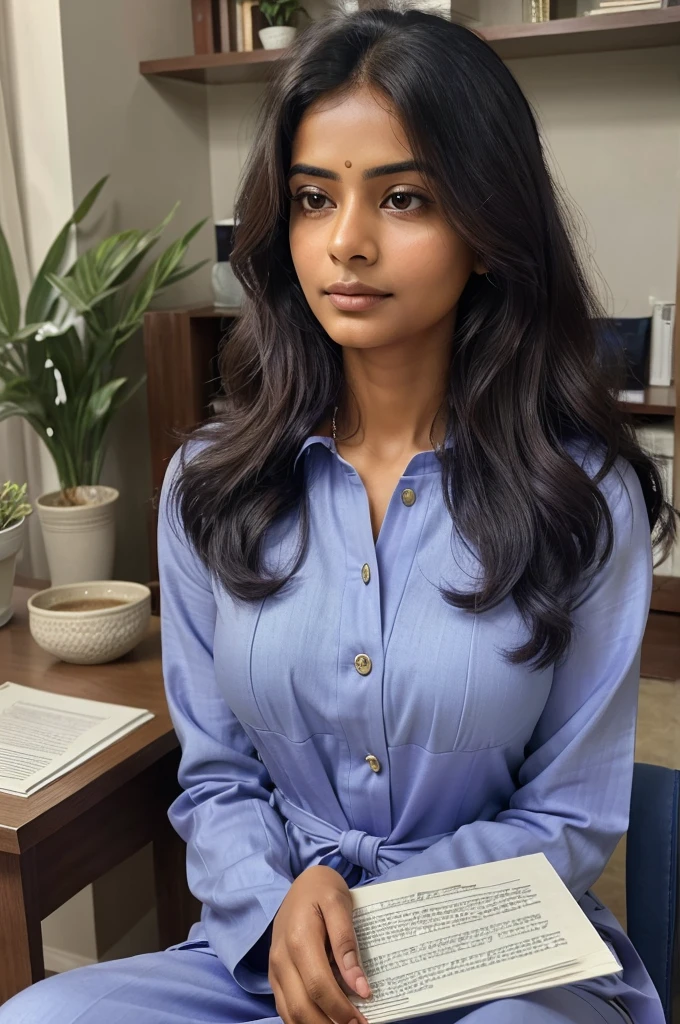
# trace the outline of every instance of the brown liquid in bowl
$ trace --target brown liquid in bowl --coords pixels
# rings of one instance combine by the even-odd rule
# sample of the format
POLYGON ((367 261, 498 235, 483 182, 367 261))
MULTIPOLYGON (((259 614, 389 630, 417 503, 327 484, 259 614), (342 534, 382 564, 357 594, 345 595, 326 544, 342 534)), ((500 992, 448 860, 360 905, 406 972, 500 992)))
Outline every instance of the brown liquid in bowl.
POLYGON ((109 598, 83 598, 64 601, 58 603, 50 606, 49 610, 64 611, 89 611, 115 607, 131 603, 125 600, 109 598))

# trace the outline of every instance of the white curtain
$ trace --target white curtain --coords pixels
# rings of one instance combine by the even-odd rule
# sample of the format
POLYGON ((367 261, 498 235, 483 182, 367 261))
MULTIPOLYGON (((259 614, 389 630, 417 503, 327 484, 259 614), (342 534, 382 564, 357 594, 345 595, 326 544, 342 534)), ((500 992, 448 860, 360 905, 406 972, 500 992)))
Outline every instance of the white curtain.
MULTIPOLYGON (((6 14, 5 4, 0 3, 0 221, 12 255, 23 305, 28 293, 31 277, 38 268, 30 268, 26 247, 15 161, 12 152, 12 140, 18 127, 14 119, 9 78, 10 56, 7 51, 8 35, 4 21, 6 14)), ((16 416, 0 422, 0 484, 9 479, 19 484, 27 483, 27 498, 34 503, 38 496, 55 487, 55 474, 47 449, 26 421, 16 416)), ((37 514, 34 510, 28 517, 24 544, 17 560, 17 573, 28 577, 49 580, 49 572, 37 514)))

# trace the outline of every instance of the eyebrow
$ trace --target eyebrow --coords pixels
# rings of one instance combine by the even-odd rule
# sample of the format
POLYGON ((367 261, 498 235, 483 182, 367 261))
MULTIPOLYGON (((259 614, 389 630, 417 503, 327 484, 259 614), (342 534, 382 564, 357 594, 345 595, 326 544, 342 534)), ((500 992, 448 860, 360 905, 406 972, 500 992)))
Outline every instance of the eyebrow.
MULTIPOLYGON (((379 177, 408 171, 425 172, 425 167, 412 159, 400 162, 382 165, 365 170, 362 174, 362 180, 368 180, 379 177)), ((330 170, 303 163, 297 163, 290 168, 286 178, 290 178, 296 174, 301 174, 338 181, 342 180, 340 175, 330 170)))

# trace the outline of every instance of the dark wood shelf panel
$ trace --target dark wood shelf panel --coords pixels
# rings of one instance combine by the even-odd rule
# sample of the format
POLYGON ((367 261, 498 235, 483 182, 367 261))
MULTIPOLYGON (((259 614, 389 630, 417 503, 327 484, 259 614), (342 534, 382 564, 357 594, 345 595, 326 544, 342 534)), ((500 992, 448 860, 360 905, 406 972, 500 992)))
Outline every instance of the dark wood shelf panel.
MULTIPOLYGON (((525 23, 483 27, 477 30, 504 59, 680 45, 680 7, 668 9, 565 19, 538 24, 525 23)), ((141 75, 176 78, 206 84, 232 84, 265 81, 271 73, 274 62, 286 51, 258 49, 254 51, 196 55, 140 62, 141 75)))
POLYGON ((655 573, 654 578, 650 607, 652 611, 665 612, 680 614, 680 577, 672 577, 657 575, 655 573))
POLYGON ((140 73, 145 76, 156 76, 180 79, 207 84, 238 84, 265 81, 271 72, 275 60, 285 52, 283 49, 270 50, 258 49, 253 51, 205 54, 140 62, 140 73))
POLYGON ((525 23, 486 27, 480 32, 503 59, 656 47, 680 44, 680 8, 665 9, 564 19, 538 24, 525 23))
POLYGON ((645 389, 645 402, 621 402, 621 407, 626 411, 634 414, 647 415, 674 416, 676 405, 675 387, 649 387, 645 389))

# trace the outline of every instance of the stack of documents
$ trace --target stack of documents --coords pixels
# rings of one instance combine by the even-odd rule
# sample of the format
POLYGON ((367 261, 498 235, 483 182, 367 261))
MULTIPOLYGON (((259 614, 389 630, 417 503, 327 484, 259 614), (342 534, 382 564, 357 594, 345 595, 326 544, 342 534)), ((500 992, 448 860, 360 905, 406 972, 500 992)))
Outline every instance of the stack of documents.
POLYGON ((351 889, 353 901, 353 919, 360 959, 373 995, 365 1001, 347 986, 333 962, 333 972, 341 988, 371 1024, 389 1022, 615 973, 623 969, 542 852, 531 855, 351 889))
POLYGON ((146 710, 56 694, 5 681, 0 687, 0 792, 23 796, 28 796, 91 757, 154 716, 146 710))

